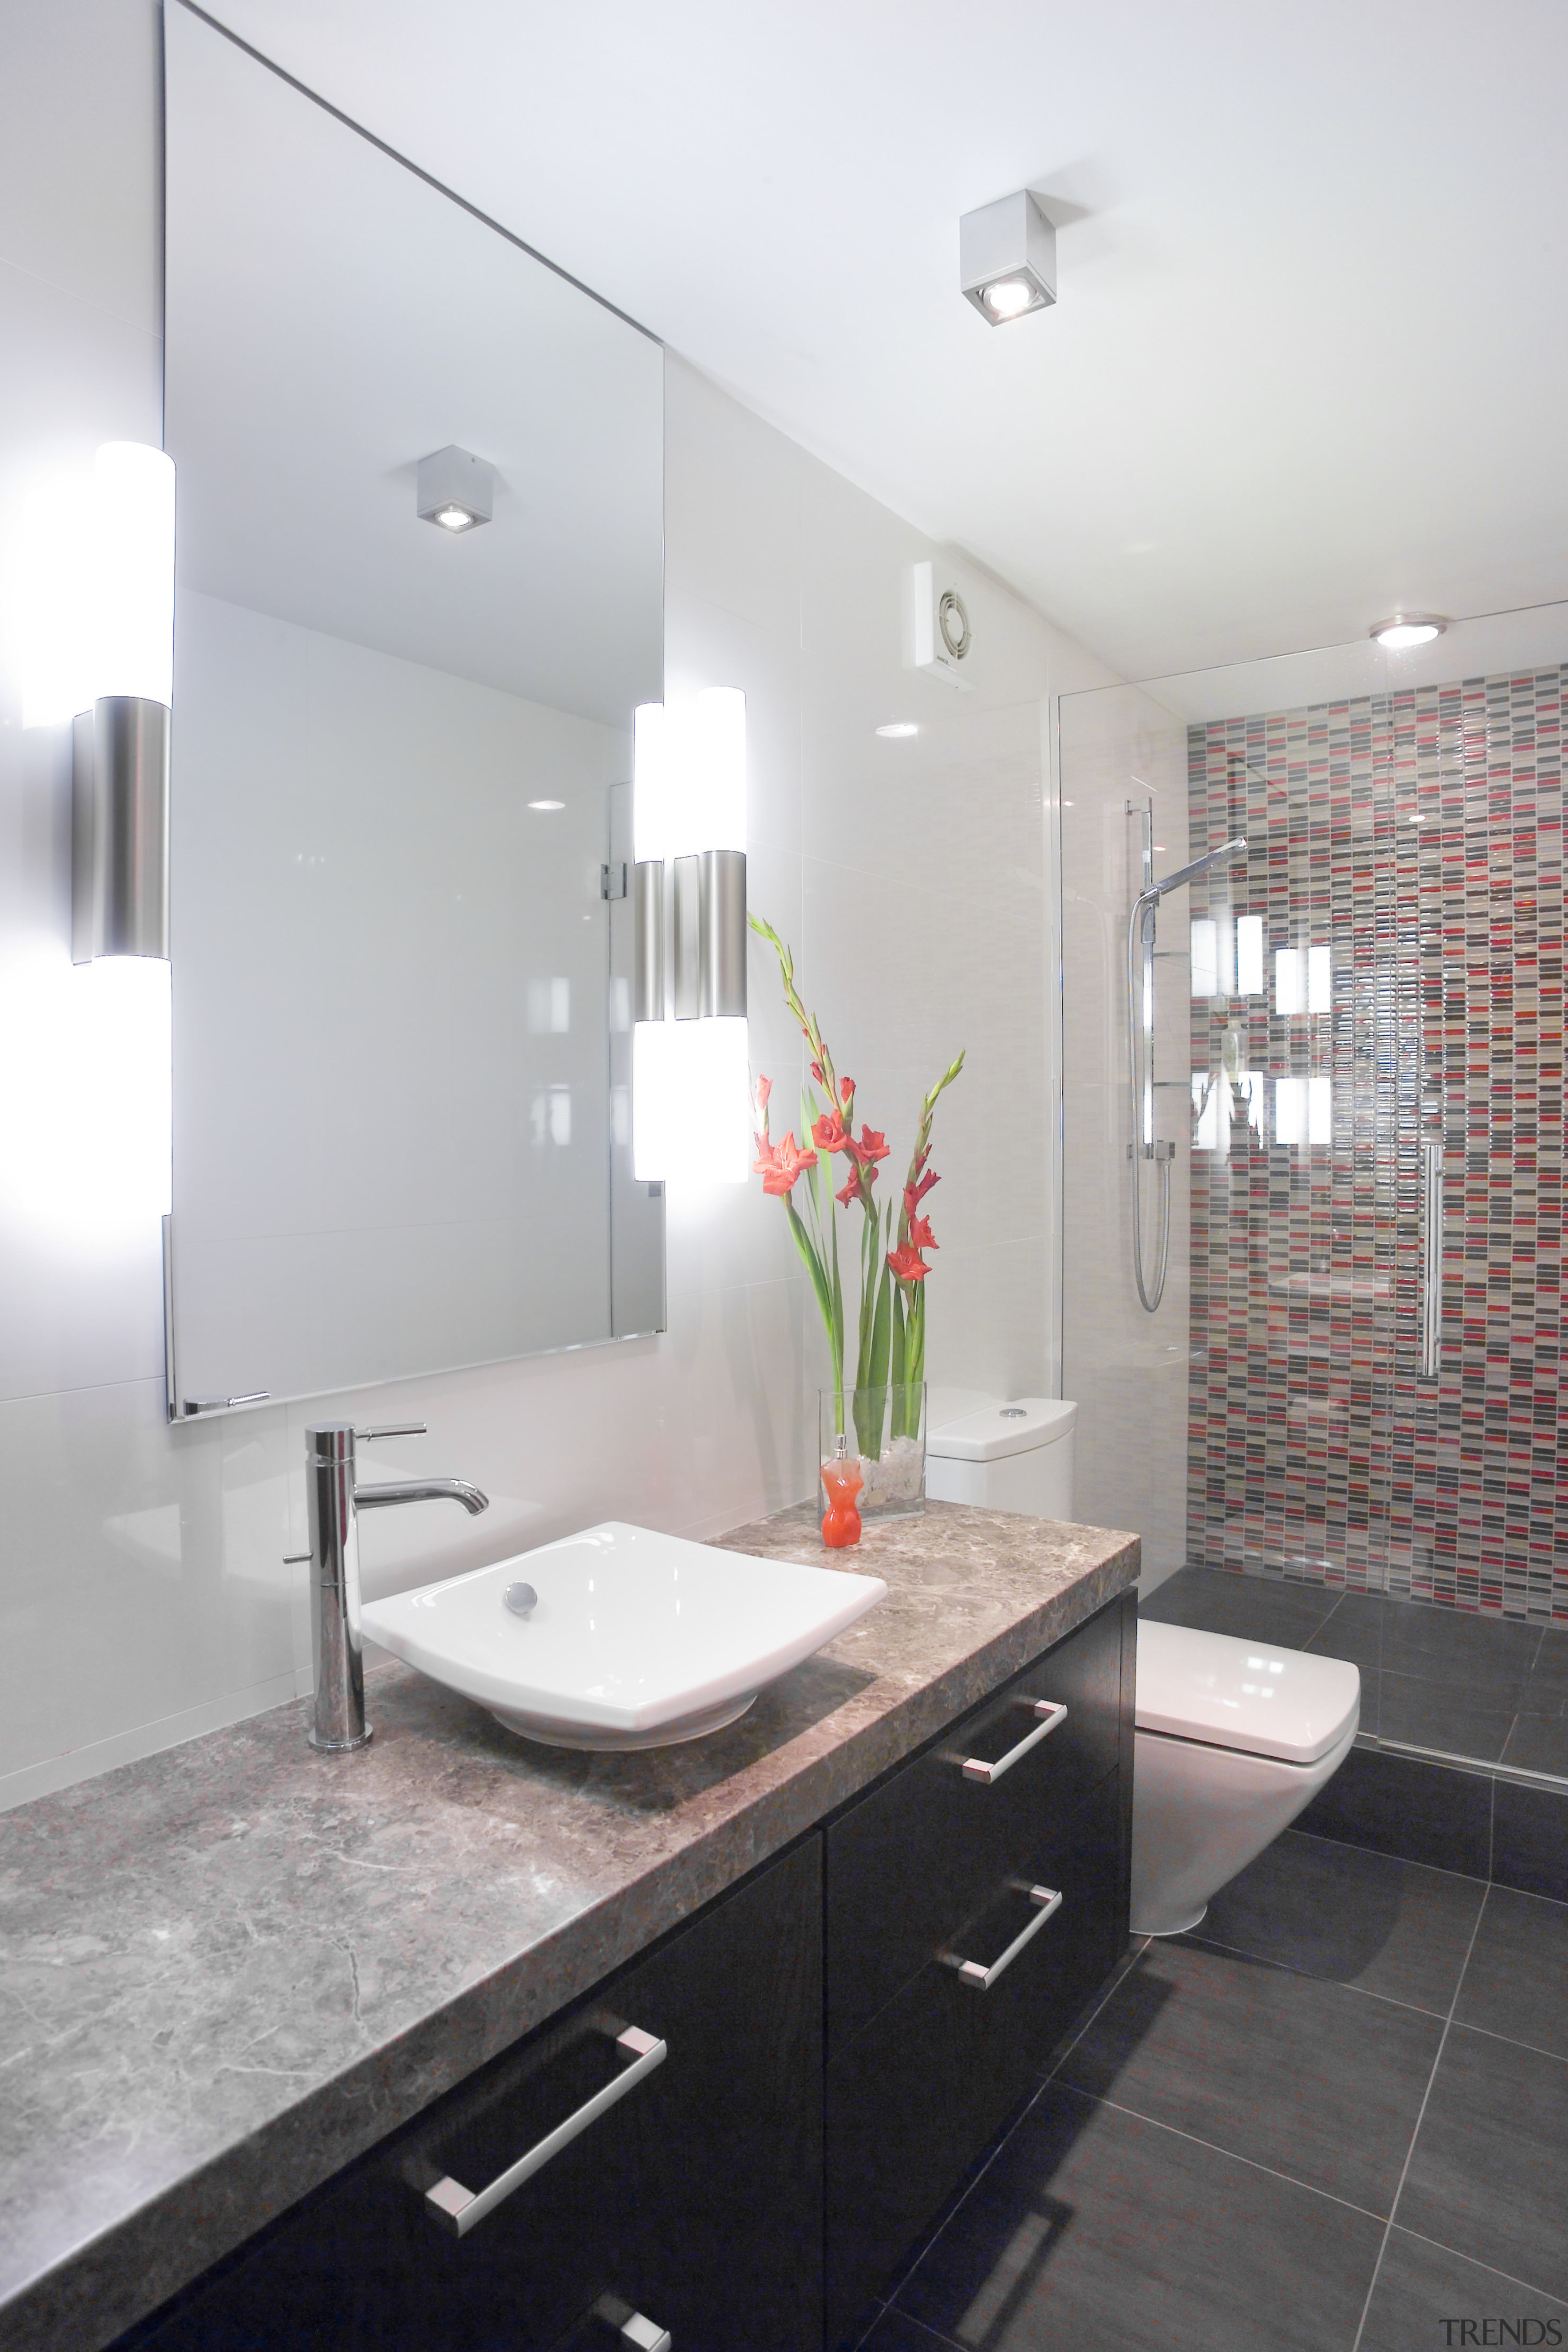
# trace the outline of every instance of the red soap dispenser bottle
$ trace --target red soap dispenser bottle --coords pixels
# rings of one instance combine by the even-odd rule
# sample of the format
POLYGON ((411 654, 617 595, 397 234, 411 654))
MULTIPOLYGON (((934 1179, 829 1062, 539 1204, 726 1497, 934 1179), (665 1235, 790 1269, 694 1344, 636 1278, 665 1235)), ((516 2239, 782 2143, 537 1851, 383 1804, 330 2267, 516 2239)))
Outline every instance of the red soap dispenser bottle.
POLYGON ((847 1435, 841 1433, 837 1435, 834 1461, 822 1463, 821 1477, 828 1497, 828 1508, 822 1520, 821 1529, 824 1544, 834 1549, 858 1544, 861 1535, 861 1520, 854 1502, 864 1484, 858 1458, 848 1458, 847 1435))

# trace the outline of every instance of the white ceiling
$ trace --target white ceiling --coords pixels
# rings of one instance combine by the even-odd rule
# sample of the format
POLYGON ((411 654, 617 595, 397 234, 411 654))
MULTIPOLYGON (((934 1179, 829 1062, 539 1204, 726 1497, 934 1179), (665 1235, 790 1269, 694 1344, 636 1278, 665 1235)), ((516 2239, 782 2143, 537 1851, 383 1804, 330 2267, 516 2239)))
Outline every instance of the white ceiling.
POLYGON ((1396 604, 1474 614, 1568 593, 1568 307, 1564 307, 1568 6, 1552 0, 216 0, 232 28, 637 318, 781 426, 935 535, 967 548, 1129 676, 1349 638, 1396 604), (959 298, 957 215, 1027 184, 1060 221, 1058 307, 993 331, 959 298))

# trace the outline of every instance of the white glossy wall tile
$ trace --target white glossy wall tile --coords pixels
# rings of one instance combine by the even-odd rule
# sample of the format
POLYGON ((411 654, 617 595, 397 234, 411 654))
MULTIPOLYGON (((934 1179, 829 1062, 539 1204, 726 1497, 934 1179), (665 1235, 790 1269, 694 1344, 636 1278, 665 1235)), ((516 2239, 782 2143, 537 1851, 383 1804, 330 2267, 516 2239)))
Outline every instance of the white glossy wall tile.
MULTIPOLYGON (((1177 1143, 1171 1169, 1169 1262, 1163 1299, 1152 1317, 1141 1307, 1133 1277, 1127 1030, 1127 926, 1133 896, 1142 880, 1140 825, 1126 814, 1128 799, 1154 804, 1155 873, 1170 872, 1188 859, 1185 724, 1135 688, 1069 697, 1061 711, 1063 995, 1064 1014, 1063 1391, 1078 1398, 1075 1508, 1085 1521, 1131 1528, 1144 1538, 1145 1590, 1185 1560, 1190 1135, 1186 893, 1177 893, 1160 907, 1154 1050, 1158 1134, 1177 1143)), ((1156 1171, 1143 1168, 1145 1265, 1152 1276, 1159 1255, 1156 1171)))
MULTIPOLYGON (((426 1419, 430 1434, 369 1455, 369 1476, 422 1469, 472 1477, 494 1497, 479 1520, 437 1504, 374 1517, 363 1530, 366 1590, 394 1590, 615 1515, 700 1536, 802 1496, 811 1486, 824 1340, 782 1213, 755 1185, 669 1198, 667 1334, 169 1428, 163 1422, 162 1310, 156 1231, 109 1257, 0 1210, 0 1802, 15 1801, 286 1698, 310 1684, 303 1577, 282 1560, 304 1544, 303 1430, 313 1418, 426 1419)), ((670 696, 718 682, 747 692, 751 899, 795 946, 803 984, 896 1150, 884 1180, 900 1181, 919 1095, 960 1045, 971 1061, 940 1115, 929 1371, 933 1380, 1014 1392, 1047 1384, 1058 1243, 1049 1165, 1057 1026, 1049 974, 1045 699, 1108 674, 982 573, 964 574, 977 623, 977 688, 965 697, 903 667, 902 571, 932 545, 676 360, 668 365, 666 667, 670 696), (907 745, 878 740, 875 726, 908 716, 925 730, 907 745)), ((155 12, 141 0, 66 0, 28 16, 26 43, 0 103, 69 125, 71 145, 33 135, 1 154, 0 320, 9 361, 0 385, 0 505, 43 453, 121 434, 156 439, 155 12), (76 137, 101 118, 102 144, 76 137)), ((0 953, 37 934, 58 951, 65 915, 64 769, 29 732, 7 681, 0 714, 0 953)), ((751 1058, 793 1097, 802 1060, 771 957, 752 942, 751 1058)))

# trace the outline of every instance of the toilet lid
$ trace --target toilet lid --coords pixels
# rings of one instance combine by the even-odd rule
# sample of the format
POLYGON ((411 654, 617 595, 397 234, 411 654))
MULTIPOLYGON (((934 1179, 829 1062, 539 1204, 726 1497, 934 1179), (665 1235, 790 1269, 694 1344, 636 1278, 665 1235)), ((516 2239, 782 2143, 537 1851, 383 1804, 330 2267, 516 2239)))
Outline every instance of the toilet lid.
POLYGON ((933 1409, 928 1427, 927 1452, 942 1458, 982 1463, 992 1462, 1054 1443, 1070 1433, 1076 1418, 1076 1402, 1070 1400, 1023 1398, 1007 1402, 995 1399, 940 1423, 933 1409))
POLYGON ((1189 1628, 1140 1621, 1138 1641, 1136 1720, 1138 1727, 1307 1765, 1323 1757, 1359 1720, 1360 1678, 1358 1667, 1346 1662, 1189 1628))

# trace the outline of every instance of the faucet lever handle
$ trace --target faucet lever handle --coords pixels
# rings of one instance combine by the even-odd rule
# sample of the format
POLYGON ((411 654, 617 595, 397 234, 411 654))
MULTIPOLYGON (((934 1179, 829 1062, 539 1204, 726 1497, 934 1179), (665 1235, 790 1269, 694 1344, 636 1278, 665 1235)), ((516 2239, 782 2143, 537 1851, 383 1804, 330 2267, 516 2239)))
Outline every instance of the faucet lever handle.
POLYGON ((427 1424, 421 1423, 381 1425, 354 1430, 356 1443, 363 1444, 387 1439, 427 1434, 427 1424))

